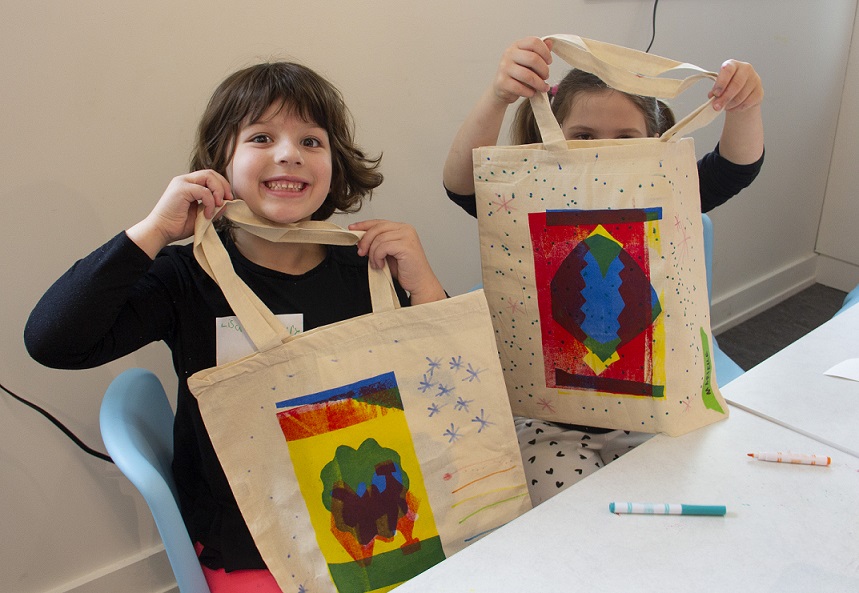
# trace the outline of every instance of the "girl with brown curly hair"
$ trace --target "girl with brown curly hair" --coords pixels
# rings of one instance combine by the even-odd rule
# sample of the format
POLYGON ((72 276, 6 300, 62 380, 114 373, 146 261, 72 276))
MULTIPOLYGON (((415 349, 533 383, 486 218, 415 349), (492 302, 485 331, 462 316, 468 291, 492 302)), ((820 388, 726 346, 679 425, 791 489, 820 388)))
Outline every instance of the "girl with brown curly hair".
MULTIPOLYGON (((311 69, 293 63, 280 62, 255 65, 231 75, 217 88, 201 120, 190 173, 173 178, 150 214, 71 267, 47 292, 31 314, 24 335, 29 354, 46 366, 70 369, 93 368, 162 339, 170 348, 179 382, 174 429, 173 470, 185 521, 212 591, 279 591, 252 539, 206 431, 197 403, 185 380, 196 372, 216 365, 224 334, 216 328, 234 315, 221 291, 194 259, 191 245, 170 245, 192 235, 198 210, 210 218, 227 201, 241 198, 253 214, 277 225, 329 218, 335 211, 354 212, 382 181, 378 159, 367 158, 354 141, 349 113, 338 90, 311 69)), ((349 225, 351 229, 366 232, 356 247, 272 243, 219 219, 220 234, 237 274, 275 314, 297 318, 297 330, 306 330, 372 312, 366 267, 389 262, 402 305, 417 304, 446 298, 412 226, 378 219, 349 225)))

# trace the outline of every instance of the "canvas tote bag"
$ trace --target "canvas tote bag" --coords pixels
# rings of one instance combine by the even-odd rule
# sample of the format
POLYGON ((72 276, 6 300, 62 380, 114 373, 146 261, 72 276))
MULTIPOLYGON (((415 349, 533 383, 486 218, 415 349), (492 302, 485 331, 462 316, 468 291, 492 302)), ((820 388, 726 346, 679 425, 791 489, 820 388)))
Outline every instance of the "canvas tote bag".
MULTIPOLYGON (((197 373, 188 380, 217 454, 262 557, 283 591, 344 592, 387 591, 531 508, 527 487, 485 298, 481 291, 414 307, 399 308, 389 273, 369 269, 373 313, 291 336, 237 275, 209 220, 199 216, 193 245, 198 262, 217 282, 258 351, 242 359, 197 373)), ((227 215, 236 225, 273 241, 353 244, 362 236, 321 221, 271 227, 255 218, 242 202, 229 204, 227 215)))
MULTIPOLYGON (((678 435, 728 417, 728 409, 718 389, 714 371, 696 158, 692 139, 682 136, 713 120, 717 114, 707 101, 659 138, 598 141, 566 141, 543 92, 531 100, 544 143, 535 145, 483 147, 473 152, 483 280, 513 410, 515 415, 589 426, 678 435)), ((712 80, 716 75, 691 65, 571 35, 552 36, 553 51, 572 66, 595 74, 611 86, 633 94, 672 98, 700 79, 712 80), (684 79, 657 77, 686 69, 694 72, 684 79)))

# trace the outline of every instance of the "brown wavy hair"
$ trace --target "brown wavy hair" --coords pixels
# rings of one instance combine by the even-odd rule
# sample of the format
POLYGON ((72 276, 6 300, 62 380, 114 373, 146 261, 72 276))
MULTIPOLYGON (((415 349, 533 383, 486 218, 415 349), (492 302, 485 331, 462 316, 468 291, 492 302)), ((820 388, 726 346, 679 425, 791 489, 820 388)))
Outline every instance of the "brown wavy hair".
MULTIPOLYGON (((577 95, 590 92, 602 92, 606 90, 614 90, 596 75, 573 68, 559 83, 555 92, 550 98, 552 111, 559 123, 566 118, 577 95)), ((530 144, 543 142, 529 101, 521 102, 511 123, 510 136, 513 144, 530 144)), ((624 93, 642 113, 645 119, 647 135, 653 136, 664 131, 660 106, 655 98, 624 93)))
POLYGON ((374 159, 367 156, 355 143, 352 117, 336 87, 314 71, 302 65, 289 62, 272 62, 258 64, 233 73, 220 84, 214 92, 201 119, 191 160, 191 170, 212 169, 223 175, 232 158, 239 131, 245 126, 257 122, 272 105, 277 105, 326 130, 331 144, 332 160, 332 175, 330 191, 322 205, 311 217, 315 220, 326 220, 336 211, 355 212, 360 209, 364 199, 372 197, 372 191, 382 183, 384 177, 379 170, 381 155, 374 159))

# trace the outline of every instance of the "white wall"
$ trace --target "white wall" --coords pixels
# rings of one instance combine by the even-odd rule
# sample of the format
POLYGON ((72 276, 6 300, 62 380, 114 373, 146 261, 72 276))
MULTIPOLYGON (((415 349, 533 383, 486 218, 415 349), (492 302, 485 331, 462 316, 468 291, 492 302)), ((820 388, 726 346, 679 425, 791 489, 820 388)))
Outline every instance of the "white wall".
MULTIPOLYGON (((384 152, 385 184, 361 216, 382 216, 414 223, 445 286, 453 294, 467 289, 480 278, 475 223, 444 198, 440 179, 448 143, 471 103, 491 79, 502 51, 514 39, 529 34, 574 33, 643 50, 650 39, 651 0, 572 0, 545 2, 481 0, 295 2, 291 0, 105 2, 101 0, 4 2, 0 22, 0 127, 3 144, 0 174, 5 226, 1 239, 0 382, 50 409, 91 444, 101 447, 96 417, 102 393, 113 376, 130 365, 155 369, 174 390, 166 348, 159 344, 101 369, 68 373, 42 368, 27 357, 20 337, 29 310, 49 284, 76 259, 147 214, 172 176, 185 172, 195 122, 215 84, 236 68, 267 58, 295 59, 319 70, 340 87, 357 120, 359 140, 370 153, 384 152)), ((814 243, 836 128, 856 0, 811 3, 798 0, 662 0, 653 52, 715 69, 729 56, 754 62, 766 84, 767 165, 755 185, 713 215, 717 230, 714 321, 725 326, 815 280, 814 243)), ((169 576, 147 508, 114 467, 85 455, 39 416, 5 396, 0 396, 0 574, 9 593, 155 591, 169 587, 169 576)), ((697 134, 699 153, 713 148, 719 124, 697 134)))
POLYGON ((859 17, 856 18, 853 30, 853 41, 848 61, 837 131, 818 236, 817 250, 820 255, 818 266, 818 280, 844 290, 850 290, 859 283, 859 250, 856 246, 856 230, 859 226, 859 200, 857 194, 859 183, 859 169, 856 165, 859 154, 859 17))

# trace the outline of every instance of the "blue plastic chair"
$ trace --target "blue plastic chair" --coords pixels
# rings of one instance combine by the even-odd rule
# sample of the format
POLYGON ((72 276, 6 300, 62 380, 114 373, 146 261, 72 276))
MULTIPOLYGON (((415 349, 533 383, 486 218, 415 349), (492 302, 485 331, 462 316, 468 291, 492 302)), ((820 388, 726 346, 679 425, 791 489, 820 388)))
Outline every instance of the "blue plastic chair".
MULTIPOLYGON (((718 385, 722 387, 745 372, 739 365, 723 352, 718 344, 715 336, 712 336, 713 350, 712 356, 718 385)), ((704 249, 708 296, 709 301, 712 297, 712 272, 713 250, 713 224, 708 214, 702 214, 702 219, 704 242, 704 249)))
POLYGON ((151 371, 134 368, 123 372, 113 380, 107 389, 101 405, 99 420, 103 440, 107 450, 116 465, 140 492, 150 509, 163 542, 181 593, 210 593, 196 553, 179 510, 177 491, 171 469, 173 454, 173 428, 174 414, 160 381, 151 371))
POLYGON ((855 305, 859 300, 859 284, 851 290, 851 291, 847 293, 841 308, 834 314, 837 315, 841 313, 847 309, 855 305))

